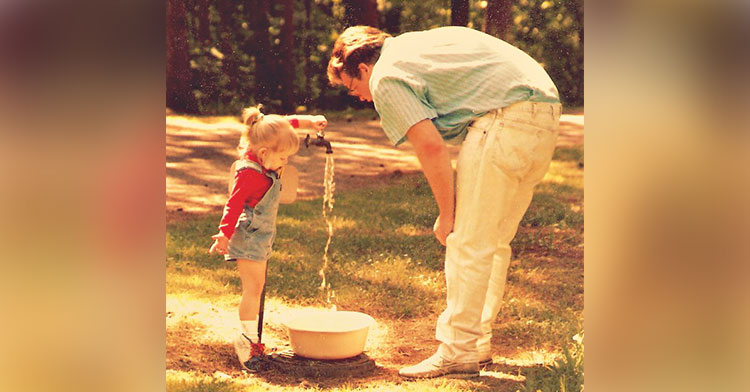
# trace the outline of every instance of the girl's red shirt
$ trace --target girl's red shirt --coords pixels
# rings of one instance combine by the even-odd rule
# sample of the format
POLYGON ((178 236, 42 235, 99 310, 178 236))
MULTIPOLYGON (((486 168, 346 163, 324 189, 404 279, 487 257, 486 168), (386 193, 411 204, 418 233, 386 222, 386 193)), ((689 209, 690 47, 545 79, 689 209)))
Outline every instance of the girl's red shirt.
MULTIPOLYGON (((262 174, 253 169, 245 170, 235 173, 233 189, 225 205, 223 215, 218 229, 230 240, 232 236, 239 217, 243 211, 245 203, 254 208, 273 184, 271 179, 265 174, 267 170, 261 165, 257 156, 249 151, 246 158, 257 163, 263 168, 262 174)), ((290 124, 296 129, 299 127, 299 119, 289 119, 290 124)))
MULTIPOLYGON (((219 229, 227 238, 231 238, 240 215, 244 209, 244 205, 247 204, 251 207, 255 207, 272 185, 272 180, 265 174, 267 169, 263 168, 262 174, 253 169, 243 170, 235 173, 233 188, 224 208, 223 216, 219 225, 219 229)), ((246 158, 259 164, 258 157, 249 152, 246 158)))

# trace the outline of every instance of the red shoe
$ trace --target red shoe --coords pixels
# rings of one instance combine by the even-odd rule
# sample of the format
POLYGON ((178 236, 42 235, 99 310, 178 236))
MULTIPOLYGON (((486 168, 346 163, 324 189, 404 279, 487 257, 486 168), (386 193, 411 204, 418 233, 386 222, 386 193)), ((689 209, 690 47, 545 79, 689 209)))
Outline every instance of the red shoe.
POLYGON ((243 369, 253 373, 264 369, 265 361, 265 346, 261 343, 255 343, 245 335, 241 334, 233 342, 237 356, 243 369))

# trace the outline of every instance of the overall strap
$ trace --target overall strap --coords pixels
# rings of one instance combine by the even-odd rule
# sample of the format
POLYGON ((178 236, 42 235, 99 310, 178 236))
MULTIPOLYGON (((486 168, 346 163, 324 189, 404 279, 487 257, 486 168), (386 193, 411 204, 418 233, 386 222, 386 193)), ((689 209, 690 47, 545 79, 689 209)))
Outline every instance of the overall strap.
POLYGON ((256 162, 248 160, 243 159, 238 162, 235 168, 236 172, 238 173, 243 170, 252 169, 260 173, 263 173, 263 170, 261 166, 256 162))

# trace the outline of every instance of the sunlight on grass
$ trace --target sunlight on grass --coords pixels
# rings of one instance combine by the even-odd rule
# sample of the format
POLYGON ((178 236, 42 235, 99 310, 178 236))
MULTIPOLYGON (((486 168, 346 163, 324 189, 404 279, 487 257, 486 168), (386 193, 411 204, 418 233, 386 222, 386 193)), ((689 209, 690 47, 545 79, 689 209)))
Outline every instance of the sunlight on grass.
POLYGON ((180 371, 168 369, 166 373, 166 390, 172 392, 238 392, 244 390, 249 387, 261 387, 255 390, 268 390, 262 386, 260 381, 249 378, 244 380, 244 382, 238 382, 230 378, 223 377, 221 373, 210 376, 198 374, 191 372, 180 371))
POLYGON ((228 341, 235 335, 238 322, 236 308, 227 306, 227 301, 209 301, 188 295, 168 295, 166 303, 167 317, 167 329, 177 328, 181 324, 187 324, 195 328, 205 329, 205 333, 200 334, 200 341, 209 342, 223 342, 228 341))
POLYGON ((552 364, 558 356, 556 353, 545 350, 528 350, 514 356, 505 358, 500 362, 503 364, 518 367, 529 367, 552 364))
POLYGON ((553 161, 550 165, 549 170, 541 182, 548 183, 563 184, 576 187, 582 189, 584 184, 583 183, 584 179, 583 174, 576 162, 564 161, 553 161))
MULTIPOLYGON (((311 230, 311 222, 309 221, 298 219, 287 216, 279 216, 277 222, 278 225, 283 225, 291 229, 296 229, 311 230)), ((357 227, 360 223, 354 220, 334 215, 331 220, 334 230, 341 229, 352 229, 357 227)), ((322 231, 325 229, 324 222, 321 217, 321 220, 318 229, 322 231)))
POLYGON ((383 259, 377 259, 370 264, 368 268, 363 268, 354 272, 354 290, 343 290, 341 300, 362 298, 364 293, 368 291, 372 298, 367 307, 378 308, 396 317, 411 317, 437 311, 438 305, 437 299, 443 297, 444 284, 438 273, 434 271, 416 266, 411 258, 390 257, 383 259))
POLYGON ((406 224, 399 227, 395 230, 396 233, 408 236, 420 236, 431 235, 432 231, 423 227, 417 227, 413 225, 406 224))
MULTIPOLYGON (((369 392, 424 392, 428 391, 443 392, 478 391, 488 391, 487 387, 480 382, 470 379, 466 380, 441 378, 439 379, 432 379, 403 382, 390 382, 380 383, 376 385, 365 385, 357 386, 355 383, 324 390, 334 392, 366 391, 369 392)), ((515 381, 516 377, 502 374, 498 372, 483 372, 482 376, 515 381)))
POLYGON ((214 270, 209 273, 198 267, 188 265, 182 266, 169 267, 167 271, 167 291, 171 293, 190 293, 204 297, 219 297, 230 292, 238 292, 240 283, 237 273, 232 269, 214 270))

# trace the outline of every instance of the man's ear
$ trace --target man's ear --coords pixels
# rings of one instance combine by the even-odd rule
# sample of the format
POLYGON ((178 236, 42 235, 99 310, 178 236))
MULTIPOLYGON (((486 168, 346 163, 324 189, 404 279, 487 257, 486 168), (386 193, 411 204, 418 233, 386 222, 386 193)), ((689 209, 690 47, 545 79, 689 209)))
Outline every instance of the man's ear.
POLYGON ((363 63, 360 63, 358 67, 359 70, 361 75, 361 79, 363 79, 366 73, 368 76, 369 74, 372 70, 372 65, 367 64, 363 63))

